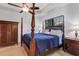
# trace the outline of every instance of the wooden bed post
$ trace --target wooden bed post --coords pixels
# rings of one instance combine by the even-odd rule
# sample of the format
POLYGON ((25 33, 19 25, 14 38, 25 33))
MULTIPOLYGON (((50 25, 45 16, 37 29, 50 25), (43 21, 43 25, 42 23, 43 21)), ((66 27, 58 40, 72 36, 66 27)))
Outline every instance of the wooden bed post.
POLYGON ((35 45, 34 34, 35 28, 34 30, 35 26, 35 12, 34 7, 35 9, 35 3, 33 3, 33 11, 32 15, 31 28, 31 35, 30 48, 30 54, 31 56, 35 56, 35 45))

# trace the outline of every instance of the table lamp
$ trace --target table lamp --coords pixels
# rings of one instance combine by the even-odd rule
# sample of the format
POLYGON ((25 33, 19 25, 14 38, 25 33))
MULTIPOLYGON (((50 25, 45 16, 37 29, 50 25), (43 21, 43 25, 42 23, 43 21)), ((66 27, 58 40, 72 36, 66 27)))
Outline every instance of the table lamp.
POLYGON ((74 25, 73 30, 74 32, 75 30, 75 39, 77 39, 79 29, 79 25, 74 25))

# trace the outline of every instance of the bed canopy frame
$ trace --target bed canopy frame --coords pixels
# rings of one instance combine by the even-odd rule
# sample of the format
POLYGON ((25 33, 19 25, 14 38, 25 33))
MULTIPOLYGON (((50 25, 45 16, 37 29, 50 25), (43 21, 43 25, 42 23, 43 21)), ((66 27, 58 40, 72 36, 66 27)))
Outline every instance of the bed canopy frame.
POLYGON ((33 11, 32 15, 31 28, 31 35, 30 48, 30 55, 35 55, 35 42, 34 37, 35 25, 35 8, 34 10, 35 6, 35 3, 33 3, 33 11))
MULTIPOLYGON (((29 52, 31 56, 34 56, 35 54, 35 42, 34 37, 35 25, 35 3, 33 3, 33 9, 32 10, 34 11, 31 12, 32 16, 31 27, 31 39, 30 44, 30 48, 29 52)), ((21 18, 21 38, 22 40, 23 32, 23 18, 21 18)), ((21 40, 21 42, 22 42, 22 41, 21 40)))
MULTIPOLYGON (((35 42, 34 37, 35 25, 35 3, 33 3, 33 9, 31 10, 33 10, 31 14, 32 14, 32 18, 31 25, 31 39, 30 44, 29 55, 31 56, 35 56, 36 55, 35 42)), ((21 38, 22 40, 23 32, 23 18, 21 18, 21 38)), ((62 36, 64 39, 64 24, 63 25, 63 36, 62 36)), ((64 20, 63 22, 64 23, 64 20)), ((22 42, 22 41, 21 40, 21 42, 22 42)))

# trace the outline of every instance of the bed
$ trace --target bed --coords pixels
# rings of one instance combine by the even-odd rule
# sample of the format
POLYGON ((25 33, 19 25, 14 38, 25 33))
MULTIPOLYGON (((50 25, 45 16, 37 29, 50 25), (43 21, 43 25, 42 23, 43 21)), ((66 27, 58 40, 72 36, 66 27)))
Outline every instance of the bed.
MULTIPOLYGON (((36 55, 40 55, 41 53, 41 51, 45 50, 43 51, 48 51, 50 49, 57 47, 61 45, 59 38, 57 35, 54 35, 42 33, 35 33, 34 36, 36 48, 36 55)), ((29 33, 27 34, 25 34, 24 37, 25 39, 24 40, 25 42, 28 47, 29 48, 30 48, 29 44, 30 45, 31 34, 29 33)))
POLYGON ((21 42, 22 42, 22 45, 26 51, 29 56, 35 56, 35 55, 47 55, 49 53, 55 50, 58 50, 58 48, 60 48, 62 46, 62 40, 64 36, 64 30, 63 29, 65 28, 63 26, 65 26, 63 25, 62 27, 61 26, 57 26, 51 29, 53 29, 55 30, 56 29, 57 30, 57 29, 61 29, 63 33, 62 35, 62 38, 59 37, 59 36, 56 35, 52 35, 52 34, 46 34, 46 33, 36 33, 34 32, 35 29, 34 29, 35 28, 35 11, 34 8, 35 8, 35 3, 33 3, 32 22, 31 22, 31 33, 27 33, 23 35, 23 19, 21 19, 21 39, 23 40, 21 42), (62 29, 61 29, 62 28, 62 29), (60 43, 61 42, 61 43, 60 43))

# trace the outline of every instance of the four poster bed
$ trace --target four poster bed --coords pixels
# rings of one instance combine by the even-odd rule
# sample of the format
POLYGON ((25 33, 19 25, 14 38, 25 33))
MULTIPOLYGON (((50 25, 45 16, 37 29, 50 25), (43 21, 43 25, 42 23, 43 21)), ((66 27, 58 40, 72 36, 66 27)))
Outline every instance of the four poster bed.
MULTIPOLYGON (((22 31, 23 32, 22 28, 23 30, 23 19, 21 19, 21 35, 22 41, 22 45, 26 51, 29 56, 32 56, 39 55, 37 56, 42 55, 46 55, 51 52, 55 52, 54 51, 59 49, 59 48, 63 45, 59 43, 59 39, 60 41, 59 36, 50 34, 42 33, 34 33, 35 23, 35 12, 34 7, 35 9, 35 3, 33 3, 33 9, 32 16, 31 29, 31 33, 28 33, 23 35, 22 31)), ((64 20, 63 22, 63 26, 56 26, 48 29, 52 29, 57 30, 57 29, 62 30, 63 33, 62 38, 64 37, 64 20)), ((61 41, 62 41, 62 40, 61 39, 61 41)))

